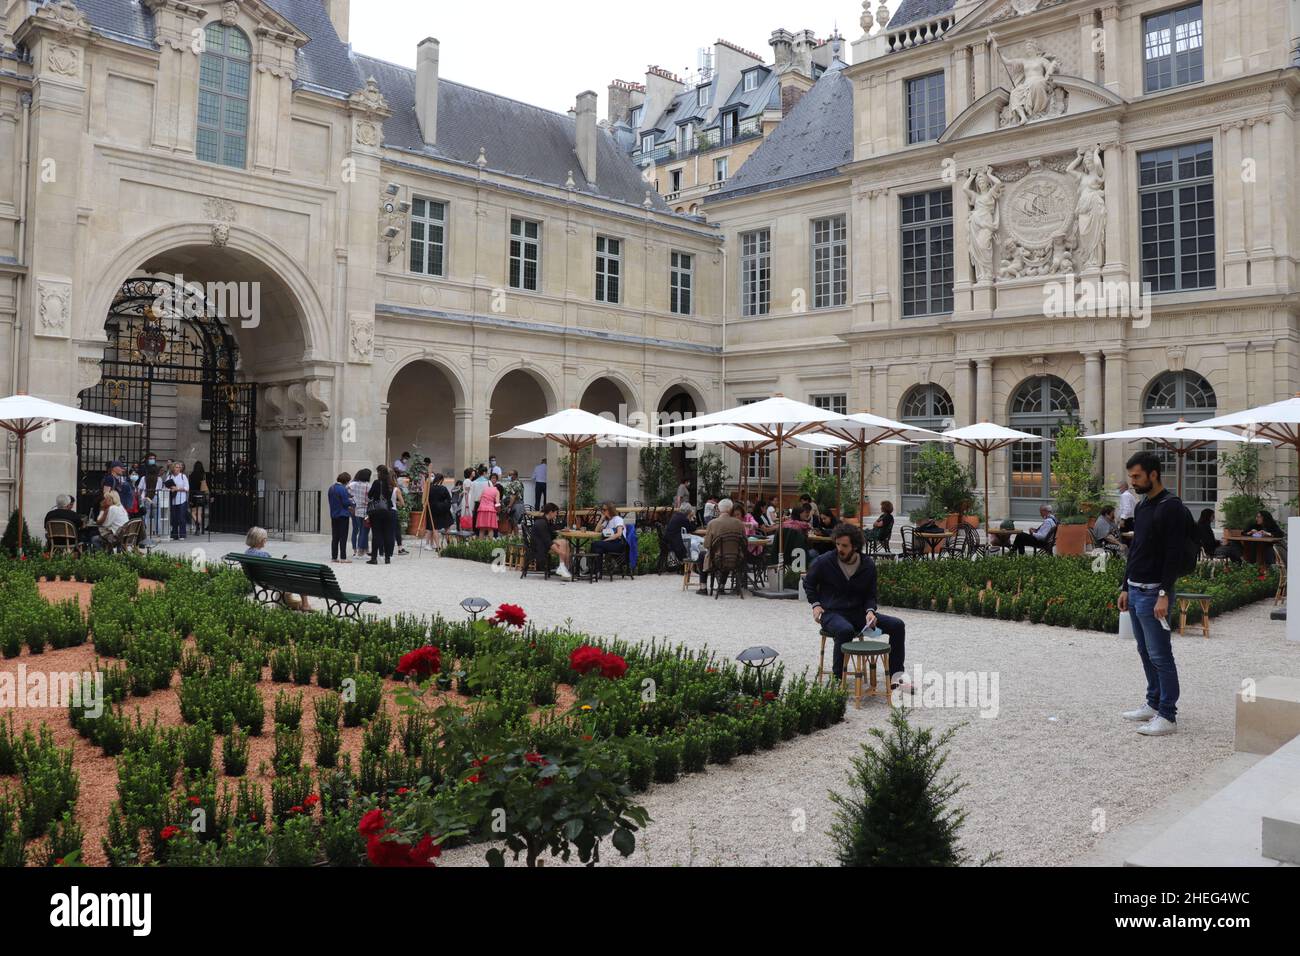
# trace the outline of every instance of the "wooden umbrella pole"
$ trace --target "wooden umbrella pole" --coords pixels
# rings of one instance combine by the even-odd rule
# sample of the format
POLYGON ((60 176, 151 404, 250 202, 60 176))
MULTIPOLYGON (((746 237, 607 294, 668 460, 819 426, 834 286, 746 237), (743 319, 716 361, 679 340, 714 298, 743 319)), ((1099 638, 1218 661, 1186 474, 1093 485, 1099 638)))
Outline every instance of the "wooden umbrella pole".
POLYGON ((18 498, 16 539, 17 543, 17 555, 21 560, 24 556, 24 512, 23 501, 25 489, 25 449, 26 433, 20 429, 16 434, 18 441, 18 475, 17 494, 18 498))
POLYGON ((859 525, 865 532, 865 444, 858 445, 859 463, 859 506, 858 511, 859 525))
POLYGON ((837 484, 836 505, 837 509, 842 510, 841 504, 842 494, 842 474, 845 451, 841 450, 835 453, 836 463, 836 480, 837 484))
POLYGON ((777 590, 783 592, 785 576, 783 538, 783 527, 784 523, 782 519, 780 494, 782 475, 782 448, 785 441, 778 428, 776 485, 778 530, 778 554, 777 559, 779 578, 777 590))
POLYGON ((984 469, 984 496, 986 515, 986 532, 991 533, 991 516, 989 502, 989 487, 988 468, 989 450, 983 450, 984 469))
POLYGON ((578 449, 576 444, 570 446, 570 461, 569 508, 568 525, 571 530, 575 527, 577 484, 577 459, 578 449))

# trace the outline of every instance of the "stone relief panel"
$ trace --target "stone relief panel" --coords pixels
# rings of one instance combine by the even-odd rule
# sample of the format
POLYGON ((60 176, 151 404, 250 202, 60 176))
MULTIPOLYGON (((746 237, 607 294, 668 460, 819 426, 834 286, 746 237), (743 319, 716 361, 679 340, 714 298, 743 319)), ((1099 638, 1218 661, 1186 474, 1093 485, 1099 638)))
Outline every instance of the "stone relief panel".
POLYGON ((37 282, 37 293, 35 334, 39 336, 61 338, 67 338, 70 334, 72 286, 70 279, 54 278, 40 278, 37 282))
POLYGON ((375 350, 375 327, 373 315, 366 313, 352 313, 349 319, 349 361, 355 364, 372 364, 375 350))

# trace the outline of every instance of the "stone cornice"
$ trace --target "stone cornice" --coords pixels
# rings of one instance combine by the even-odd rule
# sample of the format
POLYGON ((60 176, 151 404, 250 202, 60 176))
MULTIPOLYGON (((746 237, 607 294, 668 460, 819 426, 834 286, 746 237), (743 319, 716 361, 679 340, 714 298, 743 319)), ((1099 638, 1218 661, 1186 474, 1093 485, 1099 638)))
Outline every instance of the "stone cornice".
POLYGON ((15 42, 29 47, 33 45, 29 40, 33 34, 47 34, 63 44, 88 44, 91 38, 91 25, 89 20, 79 8, 68 0, 59 0, 39 7, 19 25, 14 34, 15 42))

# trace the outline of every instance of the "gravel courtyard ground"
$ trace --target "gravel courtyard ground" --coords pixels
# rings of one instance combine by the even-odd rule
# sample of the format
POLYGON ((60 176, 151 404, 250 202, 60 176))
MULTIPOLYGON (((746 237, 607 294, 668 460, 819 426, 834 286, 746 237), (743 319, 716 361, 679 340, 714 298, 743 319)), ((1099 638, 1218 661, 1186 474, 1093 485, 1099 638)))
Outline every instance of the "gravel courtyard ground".
MULTIPOLYGON (((1105 634, 906 610, 908 672, 984 672, 997 692, 995 717, 974 708, 915 708, 914 721, 938 729, 959 725, 948 767, 967 784, 958 801, 969 812, 963 842, 975 859, 996 852, 1002 865, 1063 865, 1080 859, 1163 796, 1190 785, 1233 752, 1234 696, 1244 678, 1300 674, 1300 645, 1286 642, 1282 623, 1270 621, 1271 600, 1214 620, 1209 641, 1190 628, 1174 645, 1182 689, 1178 735, 1161 738, 1140 737, 1118 713, 1141 703, 1145 683, 1133 644, 1105 634)), ((727 597, 716 600, 681 592, 679 576, 649 577, 591 585, 498 572, 489 566, 413 552, 388 566, 354 563, 334 567, 344 589, 380 594, 384 611, 464 617, 458 602, 471 596, 521 605, 539 626, 568 626, 595 635, 645 641, 655 638, 710 648, 730 658, 754 643, 776 647, 789 675, 817 667, 819 639, 806 602, 727 597)), ((652 790, 642 798, 653 820, 628 861, 611 851, 606 863, 666 865, 834 865, 827 832, 834 813, 827 791, 844 788, 846 774, 870 728, 886 726, 885 700, 871 698, 840 725, 652 790)), ((270 542, 273 556, 326 561, 328 542, 270 542)), ((241 540, 191 540, 211 560, 243 547, 241 540)), ((482 863, 481 847, 448 852, 447 865, 482 863)))

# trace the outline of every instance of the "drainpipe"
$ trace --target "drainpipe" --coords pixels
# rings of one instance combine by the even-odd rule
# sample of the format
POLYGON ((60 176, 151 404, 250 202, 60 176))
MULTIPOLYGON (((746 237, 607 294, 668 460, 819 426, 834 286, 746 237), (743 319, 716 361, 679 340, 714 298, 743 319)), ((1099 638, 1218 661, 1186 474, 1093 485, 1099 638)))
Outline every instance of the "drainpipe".
MULTIPOLYGON (((29 258, 26 253, 26 231, 28 212, 30 153, 30 118, 32 95, 29 91, 21 94, 22 110, 21 154, 20 167, 20 191, 18 212, 17 255, 20 265, 26 265, 29 258)), ((22 308, 24 276, 18 275, 15 301, 16 305, 13 333, 13 340, 10 395, 20 391, 19 375, 20 371, 19 355, 21 342, 23 308, 22 308)))

